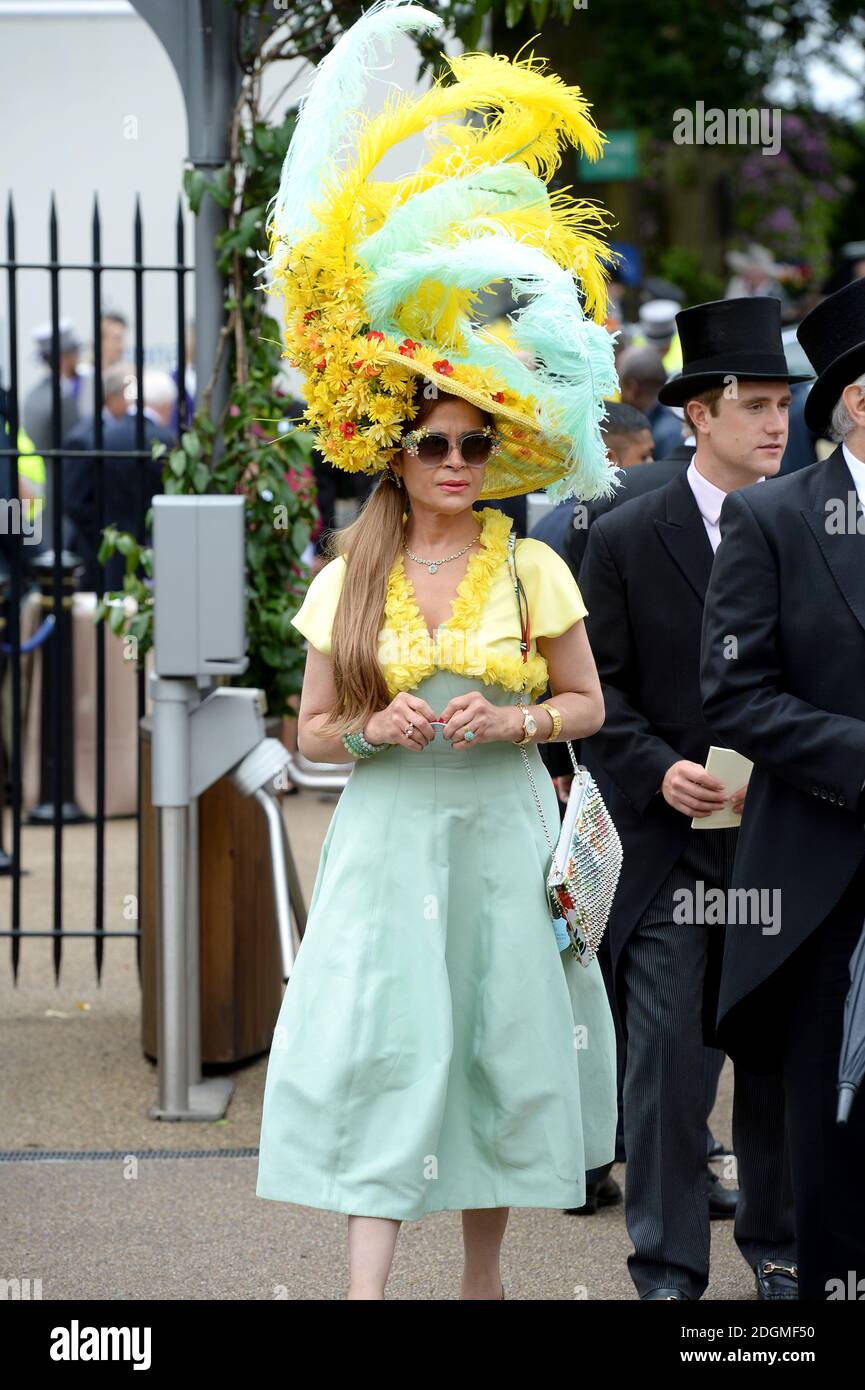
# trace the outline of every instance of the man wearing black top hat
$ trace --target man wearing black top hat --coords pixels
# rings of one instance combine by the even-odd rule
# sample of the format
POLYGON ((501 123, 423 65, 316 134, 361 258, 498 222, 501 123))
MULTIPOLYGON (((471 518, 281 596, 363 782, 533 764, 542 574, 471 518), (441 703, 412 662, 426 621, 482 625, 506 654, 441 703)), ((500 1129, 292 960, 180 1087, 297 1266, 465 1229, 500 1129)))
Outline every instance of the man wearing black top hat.
MULTIPOLYGON (((635 1248, 627 1263, 643 1299, 698 1299, 706 1289, 709 1272, 709 1203, 706 1176, 705 1045, 716 1045, 714 1028, 725 916, 704 909, 729 887, 737 829, 692 829, 692 820, 744 799, 743 787, 726 787, 704 769, 713 737, 702 715, 699 675, 703 601, 719 536, 718 517, 726 494, 777 473, 786 440, 791 377, 782 349, 779 301, 769 296, 699 305, 676 314, 683 353, 683 373, 661 389, 664 403, 683 406, 697 441, 693 460, 665 485, 598 517, 591 529, 579 580, 588 608, 587 628, 604 692, 607 718, 601 731, 581 745, 624 843, 624 863, 609 926, 617 999, 627 1040, 623 1103, 627 1225, 635 1248)), ((784 1141, 783 1092, 780 1077, 756 1076, 736 1068, 732 1143, 737 1156, 740 1194, 735 1213, 735 1239, 754 1272, 760 1298, 796 1298, 794 1229, 784 1141)))
POLYGON ((831 433, 840 445, 829 458, 762 487, 730 495, 720 516, 723 534, 706 600, 702 669, 704 715, 720 740, 731 743, 754 761, 734 869, 734 887, 779 893, 782 913, 781 929, 775 933, 728 927, 720 992, 719 1035, 723 1048, 752 1069, 783 1067, 795 1201, 801 1298, 848 1297, 850 1271, 865 1276, 865 1097, 855 1098, 847 1124, 836 1124, 838 1065, 851 955, 862 933, 865 905, 865 513, 865 281, 859 280, 826 299, 802 321, 797 336, 819 375, 805 406, 806 423, 817 434, 831 433), (733 638, 736 660, 725 658, 733 638))

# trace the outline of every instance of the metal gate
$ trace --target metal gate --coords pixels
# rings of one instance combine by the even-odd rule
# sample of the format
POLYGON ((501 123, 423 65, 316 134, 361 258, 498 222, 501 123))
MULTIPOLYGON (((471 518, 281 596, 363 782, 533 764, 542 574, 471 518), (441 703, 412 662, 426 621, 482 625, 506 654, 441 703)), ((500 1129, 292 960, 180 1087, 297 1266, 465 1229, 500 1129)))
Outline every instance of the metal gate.
MULTIPOLYGON (((0 936, 10 938, 12 971, 16 981, 23 937, 52 937, 55 980, 60 978, 64 937, 92 937, 97 978, 101 977, 105 938, 136 938, 140 970, 140 928, 137 923, 126 929, 105 929, 106 685, 105 642, 114 639, 100 623, 96 629, 93 687, 95 706, 95 816, 85 818, 95 825, 94 884, 96 905, 90 928, 70 930, 63 923, 64 827, 80 817, 70 792, 72 757, 71 692, 72 592, 75 584, 73 558, 63 552, 64 467, 70 459, 91 459, 94 469, 95 511, 100 533, 106 522, 104 474, 105 464, 101 327, 103 316, 102 275, 107 271, 128 271, 133 283, 132 365, 137 380, 134 449, 111 452, 111 458, 134 462, 152 457, 146 439, 142 382, 145 362, 144 282, 149 275, 171 275, 175 282, 176 322, 177 432, 186 425, 186 277, 193 269, 185 264, 183 208, 179 200, 176 217, 176 258, 174 264, 144 264, 142 212, 137 198, 131 231, 132 258, 124 265, 102 261, 99 202, 93 198, 90 262, 61 262, 57 212, 52 198, 48 222, 48 260, 18 260, 14 206, 10 195, 6 218, 6 257, 0 265, 7 275, 9 381, 0 385, 0 564, 4 570, 0 641, 0 688, 9 690, 10 738, 0 737, 0 803, 8 780, 11 838, 7 847, 0 827, 0 936), (42 687, 40 742, 41 803, 29 814, 27 824, 42 824, 53 837, 53 892, 49 921, 32 921, 22 897, 23 743, 22 654, 41 645, 42 687), (51 417, 50 448, 31 448, 22 437, 19 368, 18 276, 21 271, 43 271, 49 278, 51 334, 51 417), (78 272, 90 277, 93 348, 92 444, 85 448, 64 448, 60 373, 61 273, 78 272), (51 497, 49 549, 33 564, 25 544, 26 508, 19 500, 20 460, 42 456, 51 497), (36 586, 44 617, 26 647, 21 646, 21 605, 36 586)), ((140 752, 137 748, 137 901, 141 903, 141 795, 140 752)), ((144 712, 144 675, 137 673, 138 718, 144 712)), ((146 482, 143 469, 138 469, 137 484, 141 503, 146 482)), ((105 568, 98 564, 99 591, 105 590, 105 568)))

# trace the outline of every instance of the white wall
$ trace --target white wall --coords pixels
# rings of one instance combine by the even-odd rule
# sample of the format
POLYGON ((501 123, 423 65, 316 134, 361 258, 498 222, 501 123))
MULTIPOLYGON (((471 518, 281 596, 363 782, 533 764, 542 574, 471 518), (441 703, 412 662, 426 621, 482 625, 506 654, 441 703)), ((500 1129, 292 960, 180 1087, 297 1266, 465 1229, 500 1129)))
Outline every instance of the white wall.
MULTIPOLYGON (((52 190, 55 195, 60 232, 60 260, 90 261, 93 194, 98 194, 102 224, 102 259, 127 264, 133 259, 132 227, 136 193, 141 193, 145 262, 175 262, 175 218, 186 143, 186 119, 179 83, 161 44, 129 5, 108 0, 90 4, 32 3, 0 5, 0 128, 4 133, 0 167, 0 245, 5 259, 6 200, 11 191, 16 212, 18 260, 48 259, 48 213, 52 190)), ((33 325, 50 317, 49 278, 45 272, 19 272, 19 366, 23 391, 40 373, 29 336, 33 325)), ((175 327, 172 276, 145 276, 145 335, 150 361, 164 365, 173 360, 175 327)), ((88 342, 92 340, 91 281, 87 273, 67 271, 61 277, 61 313, 70 318, 88 342)), ((134 303, 131 273, 107 273, 103 278, 103 300, 132 318, 134 303)), ((0 292, 0 376, 8 384, 8 301, 5 275, 0 292)), ((186 216, 191 251, 192 217, 186 216)))
MULTIPOLYGON (((133 259, 132 225, 136 193, 141 195, 145 263, 167 264, 175 261, 175 219, 187 141, 185 107, 174 69, 156 36, 125 0, 0 0, 0 259, 5 259, 6 201, 11 190, 17 217, 17 259, 48 259, 48 209, 53 190, 58 211, 61 261, 90 261, 92 196, 98 194, 102 219, 102 260, 127 263, 133 259)), ((175 351, 175 317, 173 276, 145 276, 145 338, 148 360, 155 365, 172 365, 175 351)), ((19 369, 22 394, 41 372, 32 351, 30 329, 51 315, 47 273, 19 272, 19 369)), ((86 341, 92 341, 91 281, 87 273, 67 271, 61 276, 61 314, 71 318, 86 341)), ((370 106, 380 106, 391 80, 412 87, 417 67, 416 51, 409 40, 399 46, 394 66, 373 83, 370 106)), ((132 319, 134 304, 131 274, 110 272, 103 277, 103 300, 132 319)), ((8 385, 8 311, 6 273, 0 274, 0 383, 8 385)), ((423 148, 417 139, 382 164, 381 177, 393 177, 412 168, 423 148)), ((287 64, 271 71, 269 88, 275 99, 291 73, 287 64)), ((280 105, 296 102, 305 84, 298 80, 280 105)), ((193 218, 187 211, 187 262, 191 264, 193 218)), ((188 278, 188 318, 195 317, 192 276, 188 278)))

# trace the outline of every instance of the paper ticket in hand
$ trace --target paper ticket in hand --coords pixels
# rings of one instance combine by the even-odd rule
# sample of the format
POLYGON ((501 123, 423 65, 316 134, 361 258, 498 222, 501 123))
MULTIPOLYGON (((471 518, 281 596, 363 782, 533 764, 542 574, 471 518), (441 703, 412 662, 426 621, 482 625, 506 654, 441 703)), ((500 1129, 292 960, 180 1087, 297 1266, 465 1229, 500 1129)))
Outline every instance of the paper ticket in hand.
MULTIPOLYGON (((735 750, 711 746, 705 766, 708 774, 721 780, 729 797, 748 783, 753 767, 753 763, 735 750)), ((692 819, 691 825, 693 830, 738 827, 741 822, 741 815, 733 813, 731 804, 706 816, 692 819)))

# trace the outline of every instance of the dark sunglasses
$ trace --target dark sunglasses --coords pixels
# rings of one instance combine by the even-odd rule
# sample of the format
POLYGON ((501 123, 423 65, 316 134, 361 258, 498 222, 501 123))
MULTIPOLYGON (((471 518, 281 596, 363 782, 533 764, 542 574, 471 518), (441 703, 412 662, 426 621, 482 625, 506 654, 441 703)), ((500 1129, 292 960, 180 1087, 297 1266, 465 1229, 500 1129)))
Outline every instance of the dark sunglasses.
MULTIPOLYGON (((425 465, 438 466, 448 458, 452 445, 447 435, 422 428, 402 436, 402 445, 409 454, 425 465)), ((456 441, 464 464, 474 467, 484 466, 499 448, 498 434, 491 427, 486 426, 481 429, 467 432, 456 441)))

